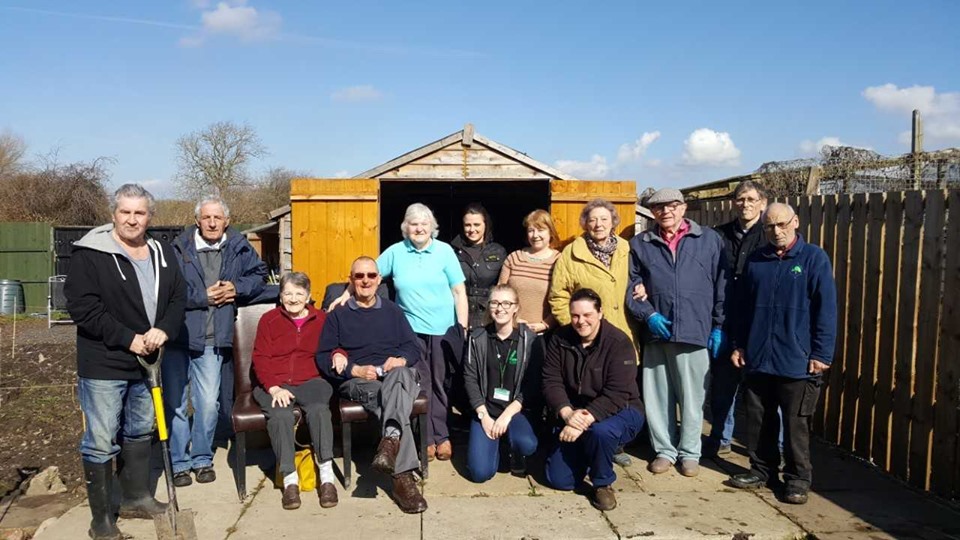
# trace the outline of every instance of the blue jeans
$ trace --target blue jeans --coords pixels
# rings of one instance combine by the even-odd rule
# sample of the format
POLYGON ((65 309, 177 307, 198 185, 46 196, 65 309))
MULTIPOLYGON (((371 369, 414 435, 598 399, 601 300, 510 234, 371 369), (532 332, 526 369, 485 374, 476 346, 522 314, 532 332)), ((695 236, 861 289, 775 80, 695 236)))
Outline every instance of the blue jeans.
MULTIPOLYGON (((641 430, 645 421, 644 414, 635 408, 628 407, 615 415, 595 423, 575 441, 571 443, 557 441, 555 447, 546 459, 545 470, 548 483, 554 488, 560 490, 572 490, 588 473, 594 488, 610 486, 617 478, 613 468, 613 456, 617 448, 629 443, 641 430)), ((553 433, 557 436, 562 428, 556 428, 553 433)))
POLYGON ((150 440, 154 427, 154 412, 152 400, 148 389, 142 380, 110 380, 83 378, 77 379, 80 405, 85 421, 85 428, 80 445, 80 451, 83 461, 100 464, 110 462, 120 451, 119 437, 131 441, 150 440))
POLYGON ((173 347, 168 348, 161 367, 164 386, 164 397, 166 409, 170 420, 170 448, 173 471, 175 473, 213 466, 213 441, 218 415, 222 363, 229 360, 230 350, 209 346, 201 353, 173 347), (193 408, 192 423, 188 413, 188 407, 191 403, 193 408))
MULTIPOLYGON (((469 479, 474 482, 481 483, 490 479, 497 473, 500 456, 500 441, 488 438, 479 420, 475 418, 471 424, 467 460, 469 479)), ((521 412, 512 417, 506 433, 512 452, 528 457, 536 451, 538 441, 531 424, 525 413, 521 412)))
POLYGON ((735 367, 728 359, 722 359, 711 361, 711 380, 710 384, 711 396, 710 402, 712 427, 711 428, 710 439, 719 446, 730 446, 733 437, 734 425, 734 411, 736 406, 738 389, 742 378, 742 369, 735 367))

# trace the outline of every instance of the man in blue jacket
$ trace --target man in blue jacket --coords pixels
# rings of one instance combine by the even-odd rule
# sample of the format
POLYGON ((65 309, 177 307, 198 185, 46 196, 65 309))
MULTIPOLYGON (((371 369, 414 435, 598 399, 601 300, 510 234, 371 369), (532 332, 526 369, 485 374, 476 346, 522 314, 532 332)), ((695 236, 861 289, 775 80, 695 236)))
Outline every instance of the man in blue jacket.
POLYGON ((723 313, 726 283, 726 264, 723 241, 717 232, 684 218, 686 206, 682 193, 675 189, 660 189, 648 198, 647 205, 654 215, 657 225, 630 240, 630 282, 626 301, 630 313, 647 326, 650 338, 644 346, 642 385, 651 442, 657 457, 647 467, 654 474, 664 473, 678 462, 680 474, 695 477, 699 472, 705 384, 711 356, 716 357, 724 344, 723 313), (648 296, 637 300, 632 293, 638 285, 643 285, 648 296), (676 410, 678 403, 681 411, 680 428, 676 427, 676 410))
MULTIPOLYGON (((165 404, 171 419, 170 445, 175 486, 182 487, 192 484, 191 469, 200 483, 213 482, 216 477, 213 467, 213 441, 219 417, 228 425, 233 393, 232 347, 237 306, 253 303, 257 297, 270 293, 265 282, 267 268, 246 238, 235 229, 229 228, 230 214, 228 206, 219 196, 208 196, 199 201, 195 208, 196 226, 189 227, 174 240, 174 251, 187 284, 186 316, 177 340, 168 347, 162 366, 165 404), (192 427, 187 414, 188 397, 193 409, 192 427)), ((272 296, 277 297, 275 287, 271 286, 272 296)))
POLYGON ((755 489, 776 479, 780 457, 778 446, 779 418, 776 410, 781 409, 784 428, 784 501, 793 504, 806 504, 812 476, 809 448, 810 417, 815 413, 820 392, 821 374, 829 368, 834 354, 837 318, 836 290, 829 258, 821 248, 805 242, 797 232, 798 218, 789 204, 770 204, 763 220, 766 237, 770 243, 750 256, 743 277, 744 283, 736 305, 735 346, 731 361, 746 371, 747 443, 751 464, 751 471, 731 477, 730 482, 735 488, 755 489))

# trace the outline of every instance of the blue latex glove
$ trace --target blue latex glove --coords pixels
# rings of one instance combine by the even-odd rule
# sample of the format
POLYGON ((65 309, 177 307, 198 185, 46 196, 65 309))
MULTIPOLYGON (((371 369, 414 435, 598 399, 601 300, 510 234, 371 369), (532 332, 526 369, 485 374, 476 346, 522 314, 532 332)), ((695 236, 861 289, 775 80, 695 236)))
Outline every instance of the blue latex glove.
POLYGON ((672 322, 670 321, 660 313, 653 313, 646 321, 648 327, 651 333, 656 337, 662 340, 666 341, 670 339, 672 335, 669 327, 672 326, 672 322))
POLYGON ((714 328, 709 337, 707 347, 712 358, 717 359, 720 355, 721 351, 726 347, 726 337, 723 331, 719 328, 714 328))

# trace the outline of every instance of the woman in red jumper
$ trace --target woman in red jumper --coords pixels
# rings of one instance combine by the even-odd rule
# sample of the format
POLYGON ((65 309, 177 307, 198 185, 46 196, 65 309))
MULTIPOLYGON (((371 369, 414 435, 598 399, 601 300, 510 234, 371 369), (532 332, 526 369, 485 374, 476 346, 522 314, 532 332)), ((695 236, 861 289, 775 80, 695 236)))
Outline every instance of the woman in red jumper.
POLYGON ((321 377, 316 365, 315 356, 326 314, 310 305, 310 280, 304 273, 292 272, 284 275, 280 280, 281 306, 264 314, 259 322, 253 353, 253 368, 259 384, 253 391, 253 396, 266 415, 269 437, 284 484, 282 499, 283 508, 290 510, 300 507, 299 480, 294 462, 295 446, 295 425, 294 406, 298 405, 302 411, 310 433, 315 458, 318 462, 320 475, 319 497, 321 508, 335 507, 338 501, 332 464, 333 454, 333 430, 329 405, 333 392, 331 385, 321 377))

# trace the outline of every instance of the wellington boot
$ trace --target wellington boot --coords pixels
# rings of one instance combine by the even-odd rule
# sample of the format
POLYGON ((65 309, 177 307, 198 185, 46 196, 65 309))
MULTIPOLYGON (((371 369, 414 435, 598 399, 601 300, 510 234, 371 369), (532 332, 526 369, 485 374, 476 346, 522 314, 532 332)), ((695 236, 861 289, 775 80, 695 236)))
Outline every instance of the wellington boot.
POLYGON ((167 511, 167 505, 156 500, 153 496, 149 488, 150 473, 151 441, 148 439, 143 441, 125 441, 121 449, 121 456, 123 463, 119 475, 122 492, 121 504, 119 513, 120 517, 128 519, 150 519, 167 511))
POLYGON ((121 540, 123 536, 116 524, 116 517, 111 508, 111 502, 113 490, 113 470, 112 461, 101 464, 83 461, 84 475, 92 518, 88 535, 95 540, 121 540))

